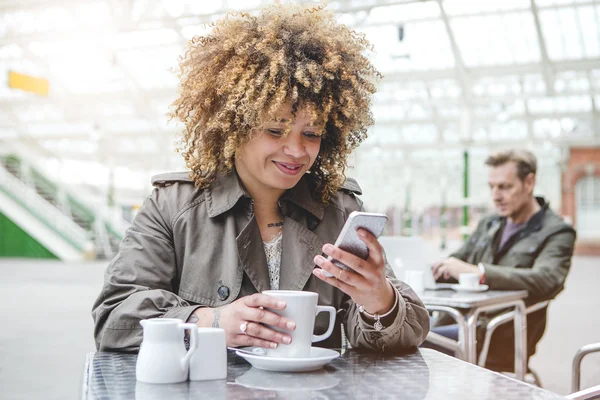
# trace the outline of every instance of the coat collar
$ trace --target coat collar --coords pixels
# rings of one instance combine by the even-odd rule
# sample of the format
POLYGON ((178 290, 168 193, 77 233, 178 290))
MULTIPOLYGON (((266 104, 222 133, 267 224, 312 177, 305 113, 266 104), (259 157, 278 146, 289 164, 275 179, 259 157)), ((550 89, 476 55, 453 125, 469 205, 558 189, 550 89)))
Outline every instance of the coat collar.
MULTIPOLYGON (((541 209, 528 220, 523 230, 528 232, 533 231, 537 231, 541 229, 541 224, 543 219, 546 212, 549 208, 549 203, 542 197, 535 197, 536 201, 537 201, 541 208, 541 209)), ((497 233, 498 229, 506 224, 506 217, 495 215, 491 220, 488 225, 488 235, 493 236, 497 233)))
MULTIPOLYGON (((250 198, 240 180, 238 175, 235 170, 228 174, 218 176, 215 182, 210 188, 206 189, 206 198, 208 215, 212 218, 228 211, 235 206, 242 197, 250 198)), ((325 206, 312 197, 308 181, 306 176, 303 176, 297 185, 285 192, 281 199, 288 200, 312 214, 320 220, 323 220, 325 206)))
POLYGON ((325 206, 323 204, 315 200, 312 196, 310 187, 306 175, 301 178, 298 184, 284 193, 282 199, 288 200, 300 207, 309 212, 321 221, 323 219, 325 206))
POLYGON ((230 210, 243 196, 250 198, 239 179, 238 175, 235 171, 226 175, 219 175, 215 181, 206 191, 207 211, 210 219, 230 210))

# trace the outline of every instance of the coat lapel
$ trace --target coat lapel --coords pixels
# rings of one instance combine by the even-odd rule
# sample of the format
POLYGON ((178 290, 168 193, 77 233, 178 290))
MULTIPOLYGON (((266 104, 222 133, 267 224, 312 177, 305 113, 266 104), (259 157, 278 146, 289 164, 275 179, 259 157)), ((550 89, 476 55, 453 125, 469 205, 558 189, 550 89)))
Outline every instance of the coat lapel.
POLYGON ((266 258, 259 228, 254 215, 248 223, 240 233, 236 239, 238 252, 243 269, 258 292, 270 289, 270 283, 266 258))
POLYGON ((496 252, 495 240, 496 236, 502 225, 502 220, 498 219, 493 221, 490 227, 487 231, 483 243, 481 243, 480 248, 481 253, 480 256, 481 262, 493 263, 494 255, 496 252))
POLYGON ((280 274, 280 289, 285 290, 302 290, 310 277, 315 266, 313 259, 315 255, 322 253, 321 249, 324 243, 317 235, 298 222, 291 218, 287 217, 284 219, 283 232, 283 247, 280 274))

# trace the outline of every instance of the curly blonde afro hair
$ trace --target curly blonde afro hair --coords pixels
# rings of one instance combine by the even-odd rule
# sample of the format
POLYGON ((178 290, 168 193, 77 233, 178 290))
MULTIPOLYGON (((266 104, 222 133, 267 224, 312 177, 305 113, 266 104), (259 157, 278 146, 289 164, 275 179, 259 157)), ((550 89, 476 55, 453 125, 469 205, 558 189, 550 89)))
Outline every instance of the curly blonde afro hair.
POLYGON ((285 103, 291 104, 293 115, 302 107, 323 128, 320 152, 308 174, 315 198, 326 204, 344 182, 348 156, 367 136, 367 127, 374 123, 370 110, 371 96, 376 90, 374 81, 382 76, 363 54, 372 47, 364 36, 336 22, 332 14, 319 7, 308 9, 300 6, 276 4, 265 8, 256 16, 245 13, 229 14, 214 24, 210 35, 193 37, 180 62, 181 93, 172 106, 171 116, 180 119, 185 125, 179 148, 198 188, 205 188, 211 185, 219 174, 227 174, 233 170, 236 150, 250 139, 254 129, 270 118, 285 103))

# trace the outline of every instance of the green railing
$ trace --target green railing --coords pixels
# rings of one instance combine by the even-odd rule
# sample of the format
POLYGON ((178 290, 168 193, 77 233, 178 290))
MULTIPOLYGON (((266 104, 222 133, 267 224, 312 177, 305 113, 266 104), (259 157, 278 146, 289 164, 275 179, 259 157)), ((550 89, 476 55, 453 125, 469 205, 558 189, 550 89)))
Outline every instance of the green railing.
POLYGON ((75 241, 72 236, 68 235, 61 230, 57 229, 56 225, 51 223, 47 218, 45 213, 41 213, 34 209, 22 199, 22 196, 19 196, 7 187, 0 182, 0 191, 10 198, 26 210, 31 214, 38 220, 60 237, 79 251, 83 252, 85 248, 85 242, 81 241, 75 241))
MULTIPOLYGON (((70 216, 80 226, 91 233, 93 231, 95 222, 98 217, 95 212, 72 194, 67 193, 65 197, 66 205, 70 212, 70 216)), ((59 201, 58 194, 60 189, 58 184, 55 183, 38 170, 32 166, 28 164, 29 176, 37 191, 44 193, 53 200, 54 205, 58 206, 59 201)), ((10 155, 0 156, 0 159, 4 165, 20 169, 23 162, 21 158, 11 153, 10 155)), ((110 222, 105 220, 103 223, 108 234, 118 241, 123 239, 124 233, 115 228, 110 222)), ((42 221, 44 220, 37 215, 36 216, 42 221)), ((36 213, 30 210, 34 215, 36 213)), ((21 180, 24 178, 19 176, 21 180)), ((4 192, 8 193, 5 189, 4 192)), ((43 222, 48 225, 45 221, 43 222)))

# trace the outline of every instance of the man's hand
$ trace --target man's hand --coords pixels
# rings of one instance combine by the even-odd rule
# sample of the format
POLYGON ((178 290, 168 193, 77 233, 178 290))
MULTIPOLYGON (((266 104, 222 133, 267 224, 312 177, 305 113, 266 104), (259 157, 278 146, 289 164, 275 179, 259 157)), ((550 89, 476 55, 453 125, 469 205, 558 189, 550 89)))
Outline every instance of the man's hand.
POLYGON ((441 276, 445 279, 449 279, 451 277, 458 280, 459 275, 462 273, 479 273, 481 272, 477 266, 468 263, 453 257, 451 257, 434 263, 432 267, 435 280, 438 280, 441 276))

